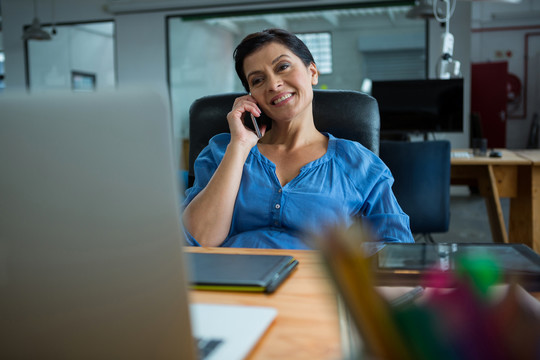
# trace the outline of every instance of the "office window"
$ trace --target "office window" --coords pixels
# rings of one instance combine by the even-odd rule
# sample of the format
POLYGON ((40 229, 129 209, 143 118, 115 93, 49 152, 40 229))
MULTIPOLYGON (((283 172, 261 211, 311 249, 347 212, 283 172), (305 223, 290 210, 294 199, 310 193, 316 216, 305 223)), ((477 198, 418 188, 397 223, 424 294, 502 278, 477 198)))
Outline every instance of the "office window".
MULTIPOLYGON (((27 85, 33 91, 64 90, 68 89, 81 90, 83 86, 87 90, 95 89, 97 91, 116 88, 115 51, 115 27, 112 21, 97 22, 74 24, 56 24, 56 31, 51 40, 44 41, 28 40, 26 45, 27 67, 27 85), (91 74, 93 78, 78 76, 82 74, 91 74)), ((53 29, 49 26, 43 26, 44 30, 51 33, 53 29)))
MULTIPOLYGON (((365 52, 384 50, 398 51, 411 48, 425 50, 425 32, 426 28, 424 19, 410 19, 405 17, 411 6, 387 6, 368 8, 364 6, 323 10, 311 10, 312 6, 306 5, 305 11, 261 12, 256 14, 249 12, 226 15, 176 15, 167 17, 167 30, 168 76, 173 116, 173 131, 180 150, 184 140, 189 138, 189 109, 194 100, 203 96, 228 92, 244 92, 243 87, 235 72, 232 54, 235 48, 246 35, 267 28, 280 27, 298 35, 307 45, 313 54, 321 75, 317 87, 323 89, 348 89, 359 90, 366 75, 365 52)), ((100 75, 96 80, 100 85, 100 75)))
POLYGON ((304 33, 296 34, 306 45, 311 52, 317 65, 320 74, 332 74, 332 38, 330 32, 321 32, 319 33, 304 33))
POLYGON ((73 91, 81 92, 96 91, 96 73, 88 73, 75 71, 71 71, 71 82, 73 91))
POLYGON ((394 80, 417 79, 424 79, 426 76, 426 58, 424 49, 399 49, 401 50, 380 51, 368 52, 364 53, 365 59, 365 71, 366 77, 372 80, 394 80))

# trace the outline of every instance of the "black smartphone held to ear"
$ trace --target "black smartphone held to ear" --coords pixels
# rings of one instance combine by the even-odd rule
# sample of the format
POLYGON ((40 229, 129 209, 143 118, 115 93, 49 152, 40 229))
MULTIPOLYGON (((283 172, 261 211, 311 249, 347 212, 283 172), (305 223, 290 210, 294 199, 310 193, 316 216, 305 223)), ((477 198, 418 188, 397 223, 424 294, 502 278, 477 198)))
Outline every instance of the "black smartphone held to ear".
POLYGON ((244 125, 252 131, 256 133, 256 134, 260 139, 262 136, 262 134, 260 130, 260 122, 262 119, 260 116, 258 120, 252 113, 249 112, 244 113, 243 121, 244 125))
POLYGON ((258 117, 256 117, 252 114, 246 111, 243 116, 243 122, 245 126, 256 134, 259 138, 263 137, 261 132, 260 129, 264 124, 266 127, 266 131, 270 130, 272 122, 270 118, 263 113, 258 117))
POLYGON ((256 134, 260 138, 262 137, 262 133, 260 131, 261 118, 256 118, 254 115, 249 112, 245 112, 243 116, 243 120, 244 126, 245 126, 256 134))
POLYGON ((262 136, 256 119, 252 113, 249 113, 252 121, 253 126, 258 137, 259 138, 263 137, 262 136))

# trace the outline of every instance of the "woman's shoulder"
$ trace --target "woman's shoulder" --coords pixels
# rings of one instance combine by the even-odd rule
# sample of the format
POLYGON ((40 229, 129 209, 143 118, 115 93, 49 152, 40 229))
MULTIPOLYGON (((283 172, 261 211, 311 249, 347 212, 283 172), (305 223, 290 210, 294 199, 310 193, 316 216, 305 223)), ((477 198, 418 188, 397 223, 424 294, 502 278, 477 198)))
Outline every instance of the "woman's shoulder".
POLYGON ((209 141, 209 145, 215 145, 221 147, 226 146, 229 144, 231 137, 230 133, 219 133, 221 134, 214 135, 209 141))
POLYGON ((336 137, 332 135, 328 135, 330 136, 330 140, 335 142, 337 146, 344 149, 349 150, 360 152, 364 152, 369 151, 370 153, 370 150, 360 143, 356 141, 340 138, 336 137))
POLYGON ((338 138, 331 136, 329 139, 335 143, 336 160, 343 163, 345 165, 354 166, 360 163, 368 163, 377 166, 385 166, 381 159, 370 150, 360 143, 356 141, 346 139, 338 138))
POLYGON ((377 183, 386 179, 393 178, 388 168, 380 158, 374 153, 358 142, 346 139, 334 138, 335 148, 334 162, 340 168, 342 172, 348 179, 354 183, 357 188, 367 189, 371 188, 377 183))
POLYGON ((230 141, 230 133, 221 133, 216 135, 211 138, 206 146, 202 150, 199 154, 197 158, 198 160, 205 159, 213 159, 218 162, 220 158, 223 157, 228 145, 230 141))
POLYGON ((225 152, 225 151, 227 147, 230 142, 231 137, 230 133, 222 133, 215 135, 210 139, 207 147, 210 151, 215 153, 216 152, 221 153, 225 152))

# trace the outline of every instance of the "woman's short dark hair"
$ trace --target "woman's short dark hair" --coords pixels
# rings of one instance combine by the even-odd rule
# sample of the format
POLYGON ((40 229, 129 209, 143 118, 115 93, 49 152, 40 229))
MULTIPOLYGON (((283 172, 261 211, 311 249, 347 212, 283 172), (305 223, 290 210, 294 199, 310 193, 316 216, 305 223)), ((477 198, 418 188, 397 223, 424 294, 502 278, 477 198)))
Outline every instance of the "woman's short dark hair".
POLYGON ((274 42, 284 45, 303 61, 306 67, 315 62, 311 53, 305 44, 294 34, 281 29, 267 29, 260 32, 253 33, 246 36, 236 48, 233 55, 235 63, 235 69, 243 85, 247 92, 250 92, 249 85, 243 67, 245 58, 265 45, 274 42))

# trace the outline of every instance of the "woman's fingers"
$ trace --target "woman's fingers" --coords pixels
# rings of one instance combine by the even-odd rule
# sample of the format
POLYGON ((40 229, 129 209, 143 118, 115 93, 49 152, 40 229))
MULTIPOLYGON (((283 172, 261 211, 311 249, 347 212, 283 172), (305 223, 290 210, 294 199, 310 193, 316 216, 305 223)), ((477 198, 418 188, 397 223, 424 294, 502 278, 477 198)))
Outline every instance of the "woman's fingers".
POLYGON ((262 114, 254 99, 251 95, 247 95, 235 99, 232 110, 228 113, 227 118, 232 138, 244 141, 256 142, 258 138, 254 132, 247 128, 244 124, 244 117, 247 116, 246 121, 251 121, 249 113, 253 114, 256 118, 262 114))
POLYGON ((261 111, 257 105, 257 104, 254 98, 250 95, 245 95, 247 96, 243 96, 236 99, 233 105, 233 111, 236 110, 234 109, 242 111, 242 113, 247 111, 258 117, 261 115, 261 111))

